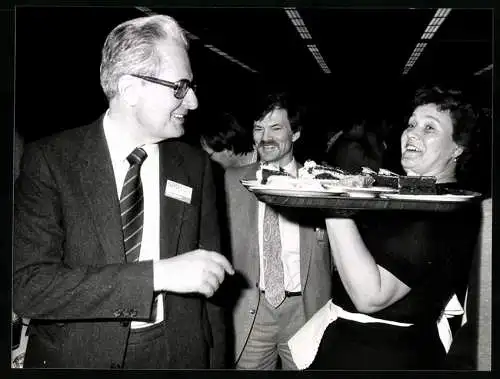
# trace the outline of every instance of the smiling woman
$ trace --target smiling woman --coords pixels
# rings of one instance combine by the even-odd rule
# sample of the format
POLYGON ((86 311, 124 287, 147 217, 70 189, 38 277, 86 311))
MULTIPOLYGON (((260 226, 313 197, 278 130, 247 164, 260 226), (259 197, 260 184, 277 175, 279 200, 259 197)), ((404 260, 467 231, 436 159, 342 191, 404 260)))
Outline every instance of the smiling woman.
POLYGON ((430 89, 422 89, 418 91, 414 100, 415 109, 401 137, 401 164, 408 175, 431 176, 436 176, 438 183, 457 182, 457 168, 463 168, 470 155, 469 144, 476 125, 477 118, 470 104, 463 101, 460 91, 448 90, 434 87, 430 89))
MULTIPOLYGON (((326 225, 335 267, 332 286, 332 302, 325 305, 324 309, 333 308, 338 319, 327 326, 309 369, 442 369, 450 341, 441 337, 438 325, 447 303, 456 294, 463 307, 470 266, 479 231, 480 208, 472 206, 458 213, 429 214, 423 211, 360 213, 350 218, 326 218, 326 225)), ((475 124, 475 117, 471 106, 463 101, 459 92, 435 88, 418 91, 414 103, 414 110, 401 137, 401 163, 408 175, 435 176, 442 191, 461 186, 457 181, 456 169, 460 158, 469 151, 469 143, 475 124)))

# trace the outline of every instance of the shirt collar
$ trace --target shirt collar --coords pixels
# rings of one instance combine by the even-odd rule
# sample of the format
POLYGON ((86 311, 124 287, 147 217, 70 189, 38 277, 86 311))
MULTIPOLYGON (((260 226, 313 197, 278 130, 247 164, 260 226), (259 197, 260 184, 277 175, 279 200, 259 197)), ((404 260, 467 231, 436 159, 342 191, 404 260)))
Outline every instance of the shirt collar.
POLYGON ((109 108, 103 118, 103 128, 110 153, 112 161, 117 162, 121 162, 126 161, 127 156, 137 147, 141 147, 150 155, 158 148, 157 144, 146 144, 138 143, 129 137, 127 133, 124 134, 120 124, 112 120, 109 116, 109 108))
POLYGON ((286 165, 282 167, 285 172, 295 177, 297 176, 297 163, 295 159, 293 157, 292 160, 286 165))

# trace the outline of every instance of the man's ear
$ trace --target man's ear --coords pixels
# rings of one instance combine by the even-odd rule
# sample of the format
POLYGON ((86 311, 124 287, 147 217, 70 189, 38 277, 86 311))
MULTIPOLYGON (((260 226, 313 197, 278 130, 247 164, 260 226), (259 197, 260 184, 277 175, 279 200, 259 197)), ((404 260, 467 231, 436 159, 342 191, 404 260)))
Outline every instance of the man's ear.
POLYGON ((301 131, 299 130, 295 132, 294 132, 292 136, 292 142, 296 142, 300 137, 301 135, 301 131))
POLYGON ((137 104, 139 97, 138 89, 139 81, 135 78, 129 75, 124 75, 119 78, 118 85, 118 90, 120 98, 124 100, 129 106, 134 106, 137 104))

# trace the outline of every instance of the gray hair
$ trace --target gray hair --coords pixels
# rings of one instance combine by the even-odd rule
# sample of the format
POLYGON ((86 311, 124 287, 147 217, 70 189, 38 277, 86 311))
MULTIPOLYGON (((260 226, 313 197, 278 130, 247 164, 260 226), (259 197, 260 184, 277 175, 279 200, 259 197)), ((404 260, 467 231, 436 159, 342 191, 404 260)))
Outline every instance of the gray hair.
POLYGON ((168 40, 188 48, 188 41, 184 31, 174 18, 164 15, 154 15, 134 19, 124 22, 114 28, 107 37, 102 50, 102 58, 100 68, 100 82, 106 97, 110 100, 118 93, 118 79, 125 74, 158 75, 162 63, 161 56, 157 48, 157 42, 168 40))

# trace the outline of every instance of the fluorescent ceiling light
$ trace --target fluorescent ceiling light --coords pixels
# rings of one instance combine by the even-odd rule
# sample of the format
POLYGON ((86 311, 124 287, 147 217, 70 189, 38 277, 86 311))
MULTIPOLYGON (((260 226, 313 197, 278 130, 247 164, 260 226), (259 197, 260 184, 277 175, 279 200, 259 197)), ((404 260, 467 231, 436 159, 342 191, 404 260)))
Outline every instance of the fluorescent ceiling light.
POLYGON ((214 46, 210 44, 204 44, 205 47, 214 52, 218 54, 232 62, 235 63, 249 71, 256 73, 257 71, 251 68, 238 60, 214 46))
POLYGON ((431 26, 437 25, 438 26, 443 22, 446 17, 434 17, 429 24, 431 26))
POLYGON ((308 44, 307 47, 310 51, 318 64, 323 71, 325 73, 330 74, 331 72, 323 58, 319 51, 319 50, 315 44, 308 44))
POLYGON ((493 64, 489 64, 489 65, 478 71, 474 73, 475 76, 480 75, 487 71, 492 70, 493 66, 493 64))
MULTIPOLYGON (((307 40, 312 40, 312 37, 307 28, 302 18, 296 8, 290 7, 283 8, 287 15, 299 34, 302 39, 307 40)), ((320 53, 316 45, 310 43, 306 45, 307 47, 324 73, 331 73, 323 58, 320 53)))
MULTIPOLYGON (((257 71, 251 68, 223 51, 210 44, 204 44, 205 47, 227 59, 231 62, 235 63, 248 70, 249 71, 256 73, 257 71)), ((150 9, 146 7, 139 7, 134 7, 147 15, 153 15, 157 14, 150 9)), ((192 33, 183 28, 183 30, 187 38, 191 40, 200 40, 200 38, 192 33)))
MULTIPOLYGON (((426 27, 420 39, 421 40, 428 40, 432 39, 434 35, 450 12, 452 10, 449 8, 439 8, 436 12, 433 17, 429 23, 426 27)), ((418 57, 420 56, 427 44, 427 42, 418 42, 412 53, 411 52, 410 58, 405 66, 405 68, 403 71, 403 75, 407 74, 409 70, 413 65, 418 57), (408 62, 412 62, 411 66, 408 66, 408 62)))
POLYGON ((439 8, 436 12, 434 16, 435 17, 445 17, 450 13, 451 9, 452 8, 439 8))
POLYGON ((440 8, 435 12, 434 17, 441 17, 442 13, 444 12, 444 8, 440 8))
POLYGON ((285 8, 285 10, 292 23, 295 27, 299 34, 302 39, 312 39, 312 38, 303 20, 298 12, 292 8, 285 8))
POLYGON ((146 7, 144 7, 136 6, 135 8, 139 10, 148 15, 154 15, 157 14, 150 9, 146 7))

